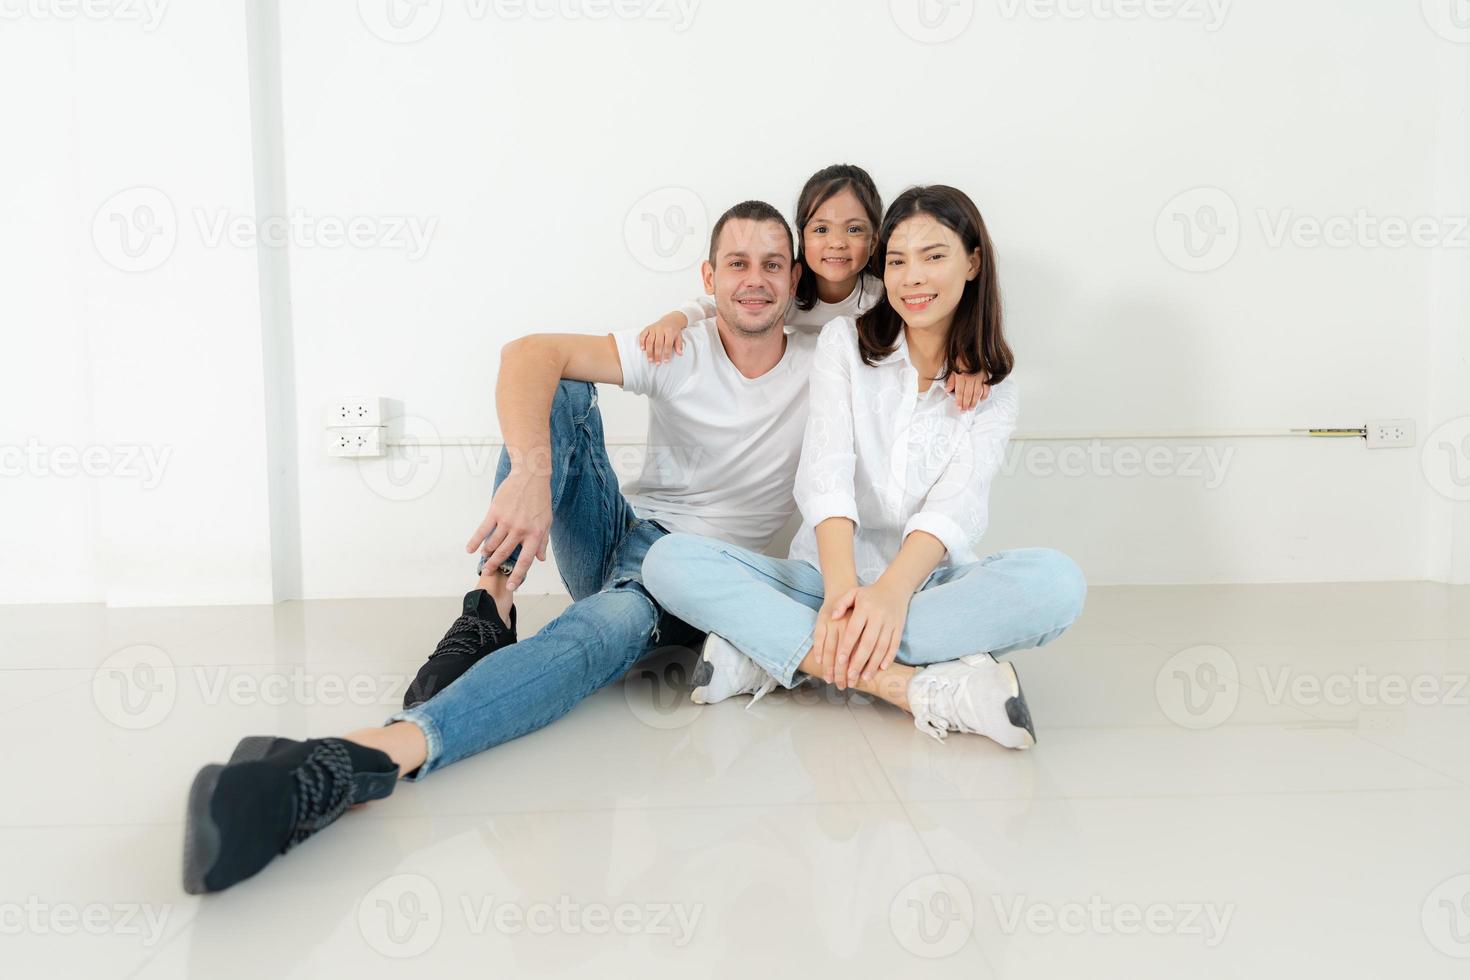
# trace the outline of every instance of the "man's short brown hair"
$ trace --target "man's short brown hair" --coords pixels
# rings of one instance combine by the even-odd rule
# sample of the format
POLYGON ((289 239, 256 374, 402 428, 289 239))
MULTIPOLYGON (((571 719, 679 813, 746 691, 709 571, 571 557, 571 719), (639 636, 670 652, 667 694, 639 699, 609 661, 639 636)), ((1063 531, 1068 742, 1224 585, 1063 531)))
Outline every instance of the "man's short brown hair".
POLYGON ((784 217, 776 208, 765 202, 757 200, 747 200, 728 209, 716 222, 711 232, 709 261, 714 264, 716 260, 718 240, 725 224, 731 219, 743 219, 764 222, 768 221, 779 223, 785 233, 788 242, 789 254, 793 260, 795 255, 794 240, 790 226, 784 217))

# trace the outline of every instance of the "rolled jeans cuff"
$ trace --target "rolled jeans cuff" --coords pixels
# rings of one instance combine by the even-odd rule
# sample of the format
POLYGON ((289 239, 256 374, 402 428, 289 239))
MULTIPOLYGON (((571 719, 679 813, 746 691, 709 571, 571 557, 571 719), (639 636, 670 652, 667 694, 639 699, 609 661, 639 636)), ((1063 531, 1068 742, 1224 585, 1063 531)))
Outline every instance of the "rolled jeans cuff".
POLYGON ((442 754, 442 738, 436 725, 431 718, 418 707, 398 711, 384 722, 384 726, 397 722, 409 722, 420 728, 424 735, 427 745, 425 761, 411 774, 403 774, 400 778, 411 782, 418 781, 435 769, 437 761, 442 754))
POLYGON ((805 637, 778 668, 776 671, 769 671, 787 690, 796 687, 796 675, 806 654, 811 648, 814 635, 814 631, 807 633, 805 637))

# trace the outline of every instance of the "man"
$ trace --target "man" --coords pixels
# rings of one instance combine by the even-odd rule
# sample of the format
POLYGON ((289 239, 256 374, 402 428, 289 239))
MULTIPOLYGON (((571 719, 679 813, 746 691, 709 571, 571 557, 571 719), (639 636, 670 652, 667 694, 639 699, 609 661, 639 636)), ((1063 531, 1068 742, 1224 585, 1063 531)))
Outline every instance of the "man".
POLYGON ((750 200, 731 208, 716 222, 702 273, 706 291, 714 295, 718 315, 687 330, 683 356, 657 368, 648 363, 632 331, 610 335, 532 335, 504 348, 496 404, 505 443, 490 509, 466 547, 483 555, 478 586, 465 597, 464 611, 414 681, 406 706, 383 726, 326 739, 245 738, 226 765, 206 765, 194 779, 186 817, 184 884, 191 894, 226 889, 334 821, 351 805, 388 796, 399 777, 416 780, 444 766, 549 724, 661 645, 697 642, 699 633, 663 611, 643 586, 640 567, 650 546, 671 530, 694 532, 762 550, 795 510, 793 487, 806 415, 806 392, 816 336, 784 333, 784 314, 798 279, 791 230, 778 210, 750 200), (606 452, 594 383, 616 384, 650 399, 649 454, 640 478, 619 491, 606 452), (512 595, 549 541, 573 603, 537 634, 517 642, 512 595))

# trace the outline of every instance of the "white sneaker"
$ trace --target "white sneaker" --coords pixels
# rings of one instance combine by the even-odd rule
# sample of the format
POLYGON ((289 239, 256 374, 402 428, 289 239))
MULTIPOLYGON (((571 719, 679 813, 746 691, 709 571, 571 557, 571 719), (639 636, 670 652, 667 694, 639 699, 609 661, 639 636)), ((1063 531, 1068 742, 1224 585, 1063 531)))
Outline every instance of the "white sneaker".
POLYGON ((1036 740, 1033 726, 1015 668, 1008 662, 997 662, 988 652, 964 657, 959 660, 932 665, 919 671, 909 682, 908 696, 917 729, 942 741, 949 730, 983 735, 1008 748, 1030 748, 1036 740))
POLYGON ((705 641, 700 658, 694 667, 693 682, 695 686, 690 699, 697 704, 714 704, 740 694, 755 694, 755 702, 779 685, 779 681, 718 634, 710 633, 705 641))

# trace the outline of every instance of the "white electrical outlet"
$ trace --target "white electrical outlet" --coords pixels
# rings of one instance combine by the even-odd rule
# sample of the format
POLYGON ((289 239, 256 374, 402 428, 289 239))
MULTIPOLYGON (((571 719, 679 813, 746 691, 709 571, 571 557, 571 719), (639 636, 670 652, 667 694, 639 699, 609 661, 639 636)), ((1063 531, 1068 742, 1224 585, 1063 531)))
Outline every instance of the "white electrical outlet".
POLYGON ((331 457, 376 457, 384 455, 383 436, 384 428, 375 426, 364 426, 360 427, 334 427, 327 431, 327 454, 331 457))
POLYGON ((325 424, 328 428, 343 427, 384 426, 384 398, 374 396, 350 396, 333 400, 325 408, 325 424))
POLYGON ((1411 447, 1415 444, 1415 425, 1413 419, 1371 420, 1366 426, 1368 449, 1411 447))

